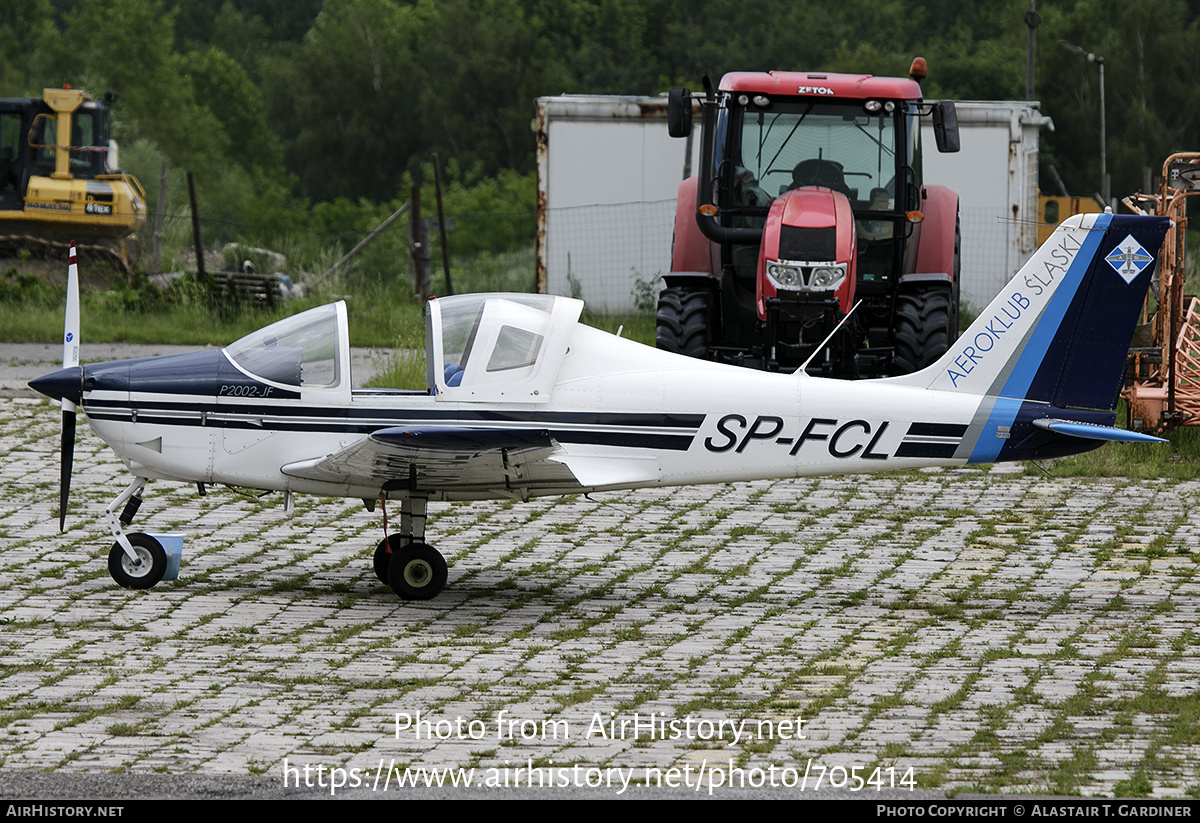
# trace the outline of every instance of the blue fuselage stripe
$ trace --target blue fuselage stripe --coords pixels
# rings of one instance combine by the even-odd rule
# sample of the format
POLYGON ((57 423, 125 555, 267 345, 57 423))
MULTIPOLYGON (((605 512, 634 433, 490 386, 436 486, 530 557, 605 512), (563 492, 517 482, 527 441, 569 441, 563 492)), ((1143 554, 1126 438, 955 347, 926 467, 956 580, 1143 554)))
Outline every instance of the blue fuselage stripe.
POLYGON ((968 462, 969 463, 987 463, 995 461, 1007 440, 999 436, 1001 431, 1009 431, 1024 401, 1003 397, 997 398, 968 462))
POLYGON ((482 431, 548 431, 559 442, 680 451, 688 451, 705 416, 697 414, 600 412, 567 413, 471 411, 308 408, 293 406, 247 406, 201 403, 137 402, 85 399, 84 409, 91 419, 119 422, 228 430, 250 430, 264 432, 323 432, 367 435, 398 426, 419 427, 443 425, 449 420, 468 427, 473 423, 482 431))

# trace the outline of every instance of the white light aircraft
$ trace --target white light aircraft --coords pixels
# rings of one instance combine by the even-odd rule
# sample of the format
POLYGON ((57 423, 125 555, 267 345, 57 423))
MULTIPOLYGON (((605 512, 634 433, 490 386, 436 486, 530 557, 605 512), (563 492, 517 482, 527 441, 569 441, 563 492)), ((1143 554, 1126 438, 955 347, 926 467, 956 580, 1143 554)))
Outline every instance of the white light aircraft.
POLYGON ((1158 441, 1155 437, 1112 427, 1126 352, 1168 223, 1165 217, 1100 215, 1075 216, 1064 223, 936 364, 911 375, 873 380, 843 381, 738 368, 662 352, 580 324, 581 301, 540 294, 469 294, 430 301, 427 310, 427 391, 352 389, 345 305, 334 303, 279 321, 221 350, 79 366, 77 319, 68 321, 62 370, 38 378, 29 385, 64 404, 60 517, 65 517, 76 406, 126 465, 134 480, 108 505, 106 517, 115 541, 108 558, 110 573, 123 587, 150 588, 162 578, 168 559, 158 539, 127 531, 148 479, 214 484, 282 492, 289 509, 294 493, 361 498, 372 511, 375 501, 400 501, 399 533, 385 533, 375 552, 375 574, 404 599, 430 599, 448 580, 445 558, 424 541, 427 501, 519 498, 654 486, 671 486, 1045 458, 1087 451, 1107 441, 1158 441))

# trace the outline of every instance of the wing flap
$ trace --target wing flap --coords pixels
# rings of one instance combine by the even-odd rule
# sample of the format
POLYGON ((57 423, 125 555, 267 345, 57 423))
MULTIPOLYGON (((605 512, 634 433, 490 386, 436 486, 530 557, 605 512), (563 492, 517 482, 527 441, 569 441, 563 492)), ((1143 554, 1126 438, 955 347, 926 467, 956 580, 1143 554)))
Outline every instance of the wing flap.
POLYGON ((566 466, 581 485, 589 488, 612 487, 630 487, 658 481, 661 475, 660 462, 656 456, 636 457, 624 454, 620 459, 601 455, 572 454, 561 451, 549 459, 566 466))
POLYGON ((283 474, 296 478, 355 486, 405 488, 412 486, 425 490, 469 489, 504 489, 534 485, 577 485, 577 481, 567 467, 549 459, 561 449, 546 430, 524 429, 415 428, 392 427, 379 430, 333 453, 317 458, 290 463, 282 467, 283 474))

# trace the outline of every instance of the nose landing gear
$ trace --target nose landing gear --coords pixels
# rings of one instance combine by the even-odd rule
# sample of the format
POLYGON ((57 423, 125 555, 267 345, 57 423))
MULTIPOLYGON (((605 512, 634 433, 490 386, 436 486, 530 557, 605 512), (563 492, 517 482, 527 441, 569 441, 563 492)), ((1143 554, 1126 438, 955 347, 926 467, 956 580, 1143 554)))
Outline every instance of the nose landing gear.
POLYGON ((111 533, 116 540, 108 555, 108 566, 111 577, 120 587, 136 589, 149 589, 161 581, 167 569, 168 561, 166 551, 158 540, 148 534, 137 532, 127 535, 124 530, 131 522, 142 502, 141 494, 146 484, 146 478, 135 477, 128 487, 119 494, 106 508, 105 517, 111 533), (118 508, 122 513, 117 515, 118 508))

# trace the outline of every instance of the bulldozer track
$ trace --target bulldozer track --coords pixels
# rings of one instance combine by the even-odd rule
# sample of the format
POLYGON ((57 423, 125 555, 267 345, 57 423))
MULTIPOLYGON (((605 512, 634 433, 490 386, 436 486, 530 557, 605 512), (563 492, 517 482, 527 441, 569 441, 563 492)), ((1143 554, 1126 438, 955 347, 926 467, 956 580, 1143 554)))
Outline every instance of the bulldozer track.
MULTIPOLYGON (((65 261, 72 241, 49 238, 28 234, 0 234, 0 258, 17 258, 28 256, 44 259, 61 259, 65 261)), ((86 265, 107 262, 117 271, 127 275, 132 273, 133 269, 122 238, 108 239, 87 239, 74 241, 81 264, 86 265)))

